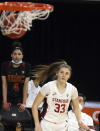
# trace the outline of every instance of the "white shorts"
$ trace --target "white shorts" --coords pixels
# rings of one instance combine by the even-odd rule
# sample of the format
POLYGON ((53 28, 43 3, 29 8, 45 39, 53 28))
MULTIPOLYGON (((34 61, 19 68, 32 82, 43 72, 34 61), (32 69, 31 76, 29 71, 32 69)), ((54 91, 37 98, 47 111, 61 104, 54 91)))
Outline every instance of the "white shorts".
POLYGON ((41 122, 41 125, 42 131, 67 131, 68 123, 67 121, 57 124, 59 123, 56 123, 56 124, 52 122, 46 121, 48 120, 43 119, 41 122))

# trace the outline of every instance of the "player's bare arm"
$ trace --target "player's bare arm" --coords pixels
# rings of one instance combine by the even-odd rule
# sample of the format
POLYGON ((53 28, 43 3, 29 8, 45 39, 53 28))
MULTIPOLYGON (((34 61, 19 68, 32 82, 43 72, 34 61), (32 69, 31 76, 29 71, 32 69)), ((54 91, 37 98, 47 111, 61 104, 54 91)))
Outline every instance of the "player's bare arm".
POLYGON ((3 93, 3 108, 6 110, 10 110, 11 103, 8 103, 7 100, 7 85, 6 76, 2 76, 2 81, 3 93))
POLYGON ((85 125, 84 124, 81 120, 81 112, 79 106, 78 96, 76 99, 72 99, 73 106, 74 108, 74 112, 76 116, 78 123, 80 129, 86 129, 87 131, 88 127, 85 125))
POLYGON ((30 78, 28 76, 25 80, 23 91, 23 104, 27 105, 26 104, 27 94, 28 87, 28 83, 30 78))
POLYGON ((39 93, 36 98, 32 106, 32 112, 35 124, 35 131, 42 131, 41 127, 40 126, 39 120, 38 117, 39 119, 38 112, 38 107, 43 100, 44 98, 44 97, 39 91, 39 93))

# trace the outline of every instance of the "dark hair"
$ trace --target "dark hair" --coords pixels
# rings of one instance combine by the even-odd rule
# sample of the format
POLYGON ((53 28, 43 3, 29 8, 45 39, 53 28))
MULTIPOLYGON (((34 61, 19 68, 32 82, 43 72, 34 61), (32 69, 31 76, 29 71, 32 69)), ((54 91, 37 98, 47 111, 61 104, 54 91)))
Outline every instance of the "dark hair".
POLYGON ((78 96, 83 97, 84 103, 86 101, 86 97, 83 93, 79 93, 78 96))
POLYGON ((12 53, 17 49, 21 51, 23 55, 24 53, 22 47, 22 43, 18 41, 16 41, 12 43, 12 53))
POLYGON ((66 61, 63 60, 61 61, 54 62, 48 65, 38 65, 33 69, 32 73, 32 77, 39 80, 40 83, 43 83, 49 79, 53 80, 56 79, 57 79, 56 74, 57 70, 58 72, 60 68, 64 67, 69 69, 71 73, 72 68, 71 70, 71 66, 68 65, 66 61))

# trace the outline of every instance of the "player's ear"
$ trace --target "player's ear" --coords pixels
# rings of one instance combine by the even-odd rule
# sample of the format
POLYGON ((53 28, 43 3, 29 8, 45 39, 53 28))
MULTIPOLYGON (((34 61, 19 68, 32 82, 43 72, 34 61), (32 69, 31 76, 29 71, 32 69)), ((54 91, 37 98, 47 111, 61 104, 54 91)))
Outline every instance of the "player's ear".
POLYGON ((58 71, 56 71, 56 77, 58 77, 58 71))
POLYGON ((71 73, 68 78, 68 81, 71 77, 71 73))
POLYGON ((68 81, 71 77, 71 73, 70 71, 68 78, 68 81))

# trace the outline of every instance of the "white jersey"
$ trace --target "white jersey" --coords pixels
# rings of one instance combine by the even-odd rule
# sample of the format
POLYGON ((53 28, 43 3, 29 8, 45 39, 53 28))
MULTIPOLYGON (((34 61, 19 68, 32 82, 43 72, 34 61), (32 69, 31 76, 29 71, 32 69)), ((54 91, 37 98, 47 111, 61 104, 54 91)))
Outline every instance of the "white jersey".
MULTIPOLYGON (((31 108, 35 99, 37 95, 41 89, 41 87, 40 86, 36 87, 35 86, 33 80, 30 80, 28 84, 28 96, 26 102, 26 106, 27 108, 31 108)), ((41 108, 43 103, 42 103, 38 106, 41 108)))
MULTIPOLYGON (((79 131, 79 128, 77 120, 75 114, 71 109, 68 113, 68 123, 69 127, 68 125, 68 131, 79 131)), ((94 127, 93 120, 91 117, 91 116, 88 115, 88 114, 81 112, 81 115, 82 121, 85 125, 93 128, 94 127)), ((94 131, 92 128, 91 131, 94 131)))
POLYGON ((67 113, 69 105, 71 99, 74 99, 78 97, 78 93, 76 88, 71 84, 67 82, 67 84, 66 89, 64 93, 60 93, 56 85, 56 80, 54 81, 49 82, 42 87, 41 91, 40 91, 43 96, 46 96, 47 100, 47 106, 48 104, 47 108, 46 113, 44 117, 45 120, 56 123, 60 123, 65 121, 66 119, 67 121, 67 113))

